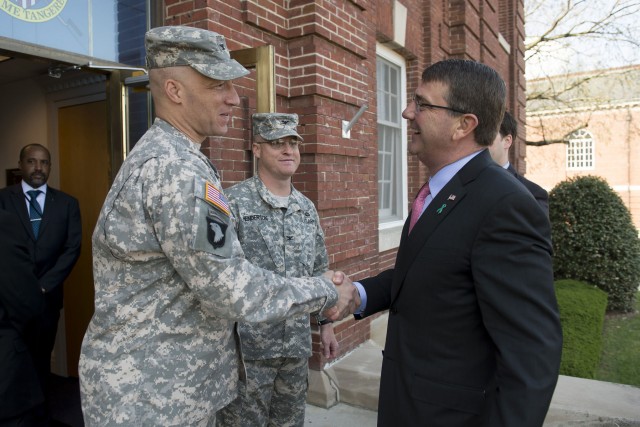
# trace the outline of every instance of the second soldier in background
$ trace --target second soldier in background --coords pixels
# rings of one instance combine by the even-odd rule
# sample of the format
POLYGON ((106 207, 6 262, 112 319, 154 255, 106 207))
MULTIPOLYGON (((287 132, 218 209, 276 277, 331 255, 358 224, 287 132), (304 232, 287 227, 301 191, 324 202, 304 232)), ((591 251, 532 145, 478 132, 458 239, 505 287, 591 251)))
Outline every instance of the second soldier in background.
MULTIPOLYGON (((257 175, 238 184, 227 190, 231 209, 238 223, 238 236, 248 261, 286 277, 318 276, 328 269, 328 256, 317 212, 312 202, 292 186, 291 178, 300 164, 300 144, 303 138, 297 133, 298 116, 294 114, 266 113, 253 115, 253 153, 258 162, 257 175)), ((217 422, 219 426, 303 426, 307 391, 308 359, 311 355, 311 341, 309 315, 302 313, 282 321, 255 324, 239 323, 238 330, 247 377, 241 384, 238 398, 218 413, 217 422)), ((337 344, 331 324, 323 321, 320 327, 324 357, 331 358, 336 356, 337 344)))

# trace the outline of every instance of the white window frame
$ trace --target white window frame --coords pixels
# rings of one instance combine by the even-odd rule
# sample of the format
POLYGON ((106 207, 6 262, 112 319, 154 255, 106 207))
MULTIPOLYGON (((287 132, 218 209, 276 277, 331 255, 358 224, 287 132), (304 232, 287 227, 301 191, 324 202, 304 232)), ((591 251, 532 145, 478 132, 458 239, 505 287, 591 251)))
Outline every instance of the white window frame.
POLYGON ((566 156, 566 169, 575 171, 580 170, 591 170, 595 169, 595 141, 592 134, 587 129, 583 128, 573 132, 567 137, 566 156))
POLYGON ((393 220, 385 221, 380 221, 380 212, 378 213, 379 229, 379 251, 381 252, 396 248, 399 246, 402 229, 408 213, 408 176, 407 153, 407 121, 400 116, 407 103, 406 90, 406 61, 402 56, 390 49, 378 43, 376 44, 376 52, 377 56, 399 67, 400 69, 400 78, 399 109, 401 146, 399 149, 399 167, 400 171, 396 174, 397 178, 401 180, 398 187, 399 195, 397 199, 398 206, 396 207, 398 214, 398 218, 393 220))

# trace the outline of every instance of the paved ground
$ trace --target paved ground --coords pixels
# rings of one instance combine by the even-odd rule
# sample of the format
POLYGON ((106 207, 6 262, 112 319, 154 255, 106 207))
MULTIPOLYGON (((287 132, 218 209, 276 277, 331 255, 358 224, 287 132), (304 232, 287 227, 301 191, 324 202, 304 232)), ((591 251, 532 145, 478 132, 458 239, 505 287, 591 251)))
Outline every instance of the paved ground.
POLYGON ((328 409, 321 408, 313 405, 307 405, 304 425, 310 427, 339 427, 343 426, 356 427, 361 427, 376 426, 377 412, 340 403, 333 407, 328 409))
MULTIPOLYGON (((549 411, 543 427, 640 427, 640 388, 604 382, 561 376, 549 411)), ((331 408, 327 409, 312 405, 307 405, 305 421, 305 427, 372 427, 376 426, 377 412, 343 403, 339 403, 331 408)))

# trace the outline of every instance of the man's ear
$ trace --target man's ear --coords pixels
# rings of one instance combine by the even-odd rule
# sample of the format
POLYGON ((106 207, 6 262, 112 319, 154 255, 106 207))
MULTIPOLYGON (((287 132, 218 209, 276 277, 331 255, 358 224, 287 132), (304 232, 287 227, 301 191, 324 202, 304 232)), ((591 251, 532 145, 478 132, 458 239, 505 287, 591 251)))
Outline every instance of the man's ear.
POLYGON ((503 142, 503 146, 505 150, 509 150, 513 142, 513 136, 511 135, 506 135, 506 136, 502 138, 503 142))
POLYGON ((253 142, 252 145, 252 152, 254 156, 255 157, 259 159, 261 155, 261 145, 263 145, 256 142, 253 142))
POLYGON ((183 94, 183 89, 182 84, 178 81, 174 79, 166 79, 164 82, 164 90, 167 98, 171 101, 180 104, 184 102, 182 98, 183 94))
POLYGON ((466 137, 471 134, 478 125, 478 117, 474 114, 464 114, 459 118, 457 126, 454 133, 454 139, 462 139, 466 137))

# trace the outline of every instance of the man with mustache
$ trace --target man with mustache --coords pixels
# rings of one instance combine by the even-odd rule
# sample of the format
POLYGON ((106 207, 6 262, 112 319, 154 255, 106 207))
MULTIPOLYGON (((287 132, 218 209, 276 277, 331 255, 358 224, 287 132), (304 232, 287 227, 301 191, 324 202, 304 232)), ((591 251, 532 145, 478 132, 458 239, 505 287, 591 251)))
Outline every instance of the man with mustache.
POLYGON ((79 205, 77 199, 61 191, 48 186, 47 182, 51 169, 51 157, 47 148, 39 144, 29 144, 21 149, 19 164, 22 179, 21 183, 0 190, 0 208, 13 212, 20 218, 22 225, 21 231, 35 266, 35 271, 41 291, 44 295, 45 304, 44 311, 40 318, 37 337, 29 337, 37 345, 32 349, 34 362, 45 396, 50 372, 50 357, 54 346, 60 313, 63 306, 63 284, 79 257, 81 244, 81 222, 79 205))

